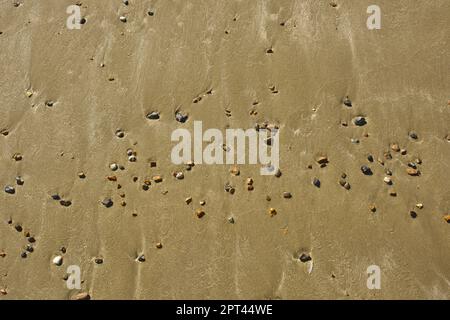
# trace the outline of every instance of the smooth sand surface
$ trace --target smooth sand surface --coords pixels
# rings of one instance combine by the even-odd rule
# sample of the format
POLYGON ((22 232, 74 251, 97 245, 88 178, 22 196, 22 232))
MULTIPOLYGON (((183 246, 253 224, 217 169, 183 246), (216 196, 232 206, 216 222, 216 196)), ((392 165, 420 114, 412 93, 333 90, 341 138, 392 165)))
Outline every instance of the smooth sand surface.
POLYGON ((119 0, 80 0, 84 24, 80 30, 68 30, 66 7, 77 2, 62 0, 16 0, 0 2, 0 266, 0 299, 68 299, 83 291, 95 299, 211 299, 450 299, 450 224, 443 218, 450 213, 450 54, 449 1, 335 0, 336 7, 328 1, 305 0, 249 1, 188 0, 166 1, 131 0, 127 7, 119 0), (196 165, 189 171, 171 162, 171 132, 178 128, 192 129, 194 121, 203 121, 204 128, 251 128, 264 121, 280 127, 280 177, 259 175, 259 165, 239 165, 240 176, 230 174, 231 165, 196 165), (375 2, 382 10, 381 30, 367 30, 367 7, 375 2), (77 265, 81 268, 82 288, 69 290, 64 279, 69 265, 77 265), (366 268, 377 264, 381 270, 381 290, 368 290, 366 268), (174 112, 178 109, 190 115, 186 124, 175 121, 174 112), (408 162, 416 162, 420 176, 407 174, 408 162), (151 121, 145 117, 150 111, 160 111, 160 120, 151 121), (22 257, 30 237, 34 237, 33 251, 22 257), (368 123, 357 127, 352 120, 361 115, 368 123), (137 162, 128 162, 127 149, 136 152, 137 162), (319 156, 327 156, 329 163, 323 168, 316 161, 319 156), (339 184, 343 172, 351 188, 347 190, 339 184), (392 186, 385 184, 386 170, 392 170, 392 186), (226 182, 235 187, 234 195, 223 190, 226 182), (184 180, 174 179, 173 171, 184 171, 184 180), (247 191, 246 178, 253 178, 253 191, 247 191), (51 261, 60 254, 64 260, 60 267, 51 261), (372 176, 362 174, 362 165, 370 166, 372 176), (110 197, 114 205, 107 209, 101 202, 110 197), (3 191, 8 184, 16 189, 14 195, 3 191), (66 202, 66 207, 50 196, 57 194, 66 202), (200 220, 194 212, 199 208, 206 213, 200 220), (303 263, 299 258, 304 253, 313 259, 303 263), (152 180, 148 191, 142 189, 145 180, 152 180), (111 162, 125 167, 112 172, 111 162), (314 177, 322 181, 319 189, 312 184, 314 177), (158 184, 151 179, 158 174, 164 179, 158 184), (126 134, 122 139, 115 135, 119 128, 126 134), (342 104, 347 95, 353 107, 342 104), (272 207, 278 213, 273 217, 267 212, 272 207), (290 192, 293 198, 285 199, 282 192, 290 192), (16 176, 23 178, 23 186, 16 183, 16 176), (143 253, 145 262, 135 261, 143 253), (402 155, 393 145, 407 151, 402 155), (419 139, 408 137, 414 131, 419 139))

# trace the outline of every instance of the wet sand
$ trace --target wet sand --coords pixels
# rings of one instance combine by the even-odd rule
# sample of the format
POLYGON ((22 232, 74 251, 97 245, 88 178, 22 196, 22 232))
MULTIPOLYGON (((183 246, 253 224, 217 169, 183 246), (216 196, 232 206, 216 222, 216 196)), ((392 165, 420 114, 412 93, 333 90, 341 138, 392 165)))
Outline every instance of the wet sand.
POLYGON ((381 30, 366 29, 368 1, 311 1, 130 1, 127 7, 119 0, 82 0, 81 11, 86 22, 79 31, 66 28, 66 8, 75 1, 57 0, 33 1, 0 2, 0 89, 0 299, 69 299, 81 291, 96 299, 450 299, 450 224, 443 218, 450 213, 450 94, 449 1, 376 1, 382 11, 381 30), (280 176, 261 176, 257 165, 239 165, 239 175, 231 174, 232 165, 173 165, 170 158, 172 131, 180 127, 191 129, 193 121, 203 121, 204 128, 251 128, 265 122, 280 127, 280 176), (64 277, 70 264, 81 267, 81 289, 68 290, 64 277), (377 264, 381 270, 381 290, 368 290, 366 268, 377 264), (175 120, 176 109, 190 115, 184 124, 175 120), (160 112, 157 121, 145 117, 152 111, 160 112), (182 171, 185 179, 175 179, 171 173, 182 171), (128 148, 135 152, 136 161, 129 161, 128 148), (234 187, 233 195, 223 189, 227 183, 234 187), (353 121, 363 116, 366 123, 359 126, 353 121), (253 190, 248 190, 247 178, 253 178, 253 190), (372 174, 364 174, 361 166, 367 166, 372 174), (109 165, 124 166, 113 171, 109 165))

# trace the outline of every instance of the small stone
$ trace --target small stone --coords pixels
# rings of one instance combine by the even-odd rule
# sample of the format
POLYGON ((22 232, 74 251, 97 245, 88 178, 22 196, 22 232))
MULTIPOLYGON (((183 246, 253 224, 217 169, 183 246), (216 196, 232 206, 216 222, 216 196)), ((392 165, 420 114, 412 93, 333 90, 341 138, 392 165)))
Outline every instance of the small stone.
POLYGON ((400 152, 402 155, 406 155, 407 154, 407 150, 405 149, 401 149, 400 152))
POLYGON ((254 186, 252 185, 247 185, 247 190, 249 191, 253 191, 254 190, 254 186))
POLYGON ((112 163, 111 165, 110 163, 110 168, 113 172, 114 171, 118 170, 118 165, 116 163, 112 163))
POLYGON ((16 161, 21 161, 23 158, 21 154, 20 153, 16 153, 13 155, 13 159, 16 161))
POLYGON ((89 294, 85 292, 81 292, 81 293, 76 294, 69 299, 73 300, 90 300, 91 298, 89 294))
POLYGON ((117 129, 115 133, 116 137, 121 138, 122 138, 126 135, 125 134, 121 129, 117 129))
POLYGON ((50 100, 47 100, 45 103, 46 106, 49 107, 53 107, 54 105, 54 101, 50 100))
POLYGON ((137 259, 138 262, 145 262, 146 260, 144 255, 142 253, 137 259))
POLYGON ((359 144, 360 142, 360 140, 356 138, 351 138, 351 143, 355 144, 359 144))
POLYGON ((234 194, 235 193, 235 189, 230 183, 226 183, 224 187, 225 191, 231 194, 234 194))
POLYGON ((277 213, 276 209, 272 208, 270 208, 269 207, 268 212, 271 217, 275 217, 273 216, 277 215, 277 213))
POLYGON ((205 206, 206 205, 206 201, 202 200, 200 202, 199 200, 199 204, 202 206, 205 206))
POLYGON ((0 288, 0 294, 3 295, 7 295, 8 294, 7 290, 2 288, 1 290, 0 288))
POLYGON ((178 111, 175 113, 175 117, 176 121, 180 122, 181 123, 185 123, 188 119, 188 115, 186 114, 180 113, 182 112, 178 111))
POLYGON ((185 179, 184 178, 184 176, 183 172, 176 172, 175 174, 174 172, 174 177, 179 180, 185 179))
POLYGON ((86 176, 84 172, 79 172, 78 175, 79 178, 82 179, 86 178, 86 176))
POLYGON ((289 192, 283 192, 283 196, 285 199, 289 199, 292 198, 292 194, 289 192))
POLYGON ((9 185, 7 185, 6 187, 5 185, 4 191, 9 194, 15 194, 15 188, 9 185))
POLYGON ((235 166, 234 167, 230 169, 230 173, 235 176, 239 176, 240 172, 239 168, 235 166))
POLYGON ((107 180, 115 182, 116 180, 117 182, 117 176, 113 175, 109 175, 111 176, 107 176, 107 180))
POLYGON ((406 171, 408 175, 412 176, 416 176, 420 175, 420 174, 419 170, 418 170, 414 168, 407 168, 406 171))
POLYGON ((355 125, 359 126, 363 126, 367 123, 365 118, 361 116, 359 116, 355 118, 353 122, 354 122, 355 125))
POLYGON ((377 210, 375 205, 373 204, 369 206, 369 210, 372 212, 376 212, 376 210, 377 210))
POLYGON ((6 253, 3 251, 1 252, 0 253, 0 257, 2 258, 6 257, 6 253))
POLYGON ((362 166, 361 167, 361 171, 362 171, 364 175, 372 175, 373 173, 372 171, 368 166, 364 165, 362 166))
POLYGON ((97 264, 103 264, 104 260, 103 262, 103 258, 95 258, 94 262, 97 264))
POLYGON ((266 201, 270 202, 271 201, 271 197, 267 195, 266 197, 266 201))
POLYGON ((306 253, 302 253, 299 258, 300 261, 304 263, 305 263, 312 260, 311 256, 310 255, 306 253))
POLYGON ((450 215, 446 215, 443 217, 446 222, 449 223, 450 223, 450 215))
POLYGON ((22 252, 21 255, 21 257, 25 259, 26 257, 27 259, 28 254, 27 256, 27 252, 22 252))
POLYGON ((392 181, 390 177, 386 177, 383 179, 386 184, 391 185, 392 185, 392 181))
POLYGON ((413 219, 417 218, 417 213, 414 211, 410 211, 410 215, 412 219, 413 217, 413 219))
POLYGON ((423 209, 424 205, 421 203, 417 203, 416 206, 418 209, 423 209))
POLYGON ((33 96, 33 91, 29 90, 26 91, 26 96, 29 98, 33 96))
POLYGON ((24 181, 22 177, 20 176, 18 176, 15 178, 17 185, 23 185, 24 183, 24 181))
POLYGON ((352 107, 352 103, 348 96, 343 99, 343 104, 348 107, 352 107))
POLYGON ((280 169, 277 169, 275 173, 275 177, 277 177, 278 178, 282 176, 282 173, 280 169))
POLYGON ((129 162, 136 162, 137 161, 137 157, 134 155, 130 155, 128 158, 129 162))
POLYGON ((154 12, 150 10, 146 13, 150 16, 154 16, 154 12))
POLYGON ((31 244, 27 244, 26 247, 26 249, 25 250, 31 253, 35 250, 34 249, 32 245, 31 244))
POLYGON ((205 212, 203 210, 199 209, 197 209, 195 213, 198 218, 200 219, 204 217, 205 216, 205 212))
POLYGON ((59 255, 57 256, 55 256, 52 261, 53 264, 57 266, 61 266, 63 263, 63 257, 59 255))
POLYGON ((60 205, 66 207, 68 207, 72 204, 70 200, 60 200, 60 205))
POLYGON ((113 206, 113 202, 111 198, 107 198, 105 199, 101 202, 103 206, 104 205, 107 208, 109 208, 113 206))
POLYGON ((59 195, 58 194, 55 194, 51 195, 51 198, 54 200, 60 200, 61 199, 59 195))
POLYGON ((394 143, 392 144, 391 145, 391 149, 395 152, 399 152, 400 150, 400 148, 398 144, 394 143))
POLYGON ((37 242, 35 241, 37 240, 33 237, 31 235, 28 239, 28 242, 33 243, 37 242))
POLYGON ((346 182, 343 187, 347 190, 350 190, 351 187, 349 183, 347 182, 346 182))
POLYGON ((22 232, 23 230, 22 226, 20 224, 16 224, 15 227, 14 227, 17 232, 22 232))
POLYGON ((320 188, 321 184, 320 180, 318 178, 314 178, 313 181, 313 185, 317 187, 318 188, 320 188))
POLYGON ((329 162, 327 157, 325 156, 321 156, 316 159, 317 163, 321 165, 325 165, 329 162))
POLYGON ((158 249, 162 249, 163 247, 162 243, 161 242, 157 242, 159 243, 156 243, 155 247, 158 249))
POLYGON ((127 18, 124 16, 120 16, 119 18, 121 22, 126 23, 127 22, 127 18))
POLYGON ((416 163, 412 162, 410 162, 406 165, 408 165, 408 167, 412 168, 417 169, 417 167, 416 163))
POLYGON ((373 156, 372 155, 368 155, 367 159, 369 162, 373 162, 374 160, 373 156))
POLYGON ((163 178, 161 176, 157 175, 156 176, 152 176, 154 177, 152 178, 154 182, 159 183, 163 181, 163 178))
POLYGON ((390 152, 385 152, 384 154, 384 158, 387 160, 391 160, 392 158, 392 154, 391 156, 390 152))
POLYGON ((189 197, 185 199, 185 203, 189 205, 192 201, 192 197, 189 197))
POLYGON ((253 185, 253 181, 254 182, 252 178, 247 178, 246 180, 246 184, 249 185, 253 185))
POLYGON ((228 221, 230 224, 234 224, 235 222, 234 218, 233 217, 229 217, 228 220, 228 221))
POLYGON ((159 112, 155 111, 151 112, 146 115, 146 118, 152 120, 156 120, 160 119, 160 115, 159 112))
POLYGON ((390 190, 389 193, 390 196, 395 197, 397 196, 397 194, 395 190, 390 190))
POLYGON ((386 175, 391 176, 392 176, 392 171, 388 169, 385 170, 386 175))
POLYGON ((410 132, 409 135, 410 138, 416 140, 418 139, 418 137, 416 133, 414 132, 410 132))

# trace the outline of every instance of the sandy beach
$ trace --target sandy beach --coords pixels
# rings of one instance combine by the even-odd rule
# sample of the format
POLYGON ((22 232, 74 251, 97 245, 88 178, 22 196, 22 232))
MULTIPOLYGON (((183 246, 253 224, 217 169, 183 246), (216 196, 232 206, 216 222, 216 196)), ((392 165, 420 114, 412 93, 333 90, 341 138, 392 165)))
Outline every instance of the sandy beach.
POLYGON ((450 0, 421 1, 311 0, 169 0, 71 0, 0 0, 0 299, 450 299, 450 0), (259 164, 173 164, 171 133, 180 127, 192 132, 195 121, 202 121, 203 129, 252 128, 277 128, 279 133, 279 173, 261 176, 259 164), (375 3, 381 10, 381 29, 369 30, 367 8, 375 3), (79 7, 83 19, 79 29, 68 29, 69 5, 79 7), (369 265, 380 269, 381 288, 371 290, 367 284, 369 265), (68 288, 68 266, 79 267, 81 288, 68 288))

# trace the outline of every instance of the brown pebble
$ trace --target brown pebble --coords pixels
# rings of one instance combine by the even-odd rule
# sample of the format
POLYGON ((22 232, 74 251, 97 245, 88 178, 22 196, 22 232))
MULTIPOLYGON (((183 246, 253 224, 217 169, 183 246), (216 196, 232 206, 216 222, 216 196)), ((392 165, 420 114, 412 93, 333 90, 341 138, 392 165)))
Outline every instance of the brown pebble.
POLYGON ((114 176, 107 176, 107 179, 110 181, 117 181, 117 177, 113 175, 114 176))
POLYGON ((161 242, 157 242, 159 243, 156 243, 156 247, 157 249, 161 249, 163 246, 161 242))
POLYGON ((253 185, 253 181, 254 182, 252 178, 247 178, 246 180, 246 184, 249 185, 253 185))
POLYGON ((325 156, 321 156, 316 159, 317 163, 321 165, 325 165, 329 162, 327 157, 325 156))
POLYGON ((201 219, 202 218, 205 216, 205 212, 203 210, 199 209, 197 209, 195 213, 197 217, 201 219))
POLYGON ((16 161, 21 161, 23 158, 21 154, 19 153, 17 153, 13 155, 13 159, 16 161))
POLYGON ((82 179, 86 178, 86 176, 84 172, 79 172, 78 175, 79 178, 82 179))
POLYGON ((3 295, 7 295, 8 293, 6 289, 0 289, 0 294, 3 295))
POLYGON ((153 182, 154 181, 157 183, 159 183, 163 181, 162 177, 158 175, 157 176, 153 176, 152 180, 153 178, 153 182))
POLYGON ((185 199, 185 203, 188 204, 190 204, 192 201, 192 197, 189 197, 185 199))
POLYGON ((272 208, 270 208, 269 207, 268 212, 271 217, 275 217, 273 216, 277 215, 277 213, 276 209, 272 208))
POLYGON ((376 210, 377 210, 375 205, 373 204, 369 206, 370 211, 372 212, 376 212, 376 210))
POLYGON ((292 194, 289 192, 283 192, 283 197, 287 199, 288 199, 292 198, 292 194))
POLYGON ((252 185, 248 185, 247 188, 248 191, 253 191, 254 190, 254 186, 252 185))
POLYGON ((90 298, 91 298, 89 294, 85 292, 81 292, 81 293, 76 294, 71 297, 71 300, 90 300, 90 298))
POLYGON ((391 145, 391 149, 396 152, 399 152, 400 150, 400 148, 398 144, 394 143, 392 144, 391 145))
POLYGON ((420 173, 418 169, 412 168, 410 168, 410 167, 406 169, 407 174, 411 176, 418 176, 420 173))
POLYGON ((266 201, 271 201, 271 197, 270 196, 266 196, 266 201))
POLYGON ((450 215, 446 215, 443 217, 446 222, 449 223, 450 223, 450 215))
POLYGON ((239 176, 240 172, 240 171, 236 166, 230 169, 230 173, 235 176, 239 176))
POLYGON ((395 190, 390 190, 389 193, 390 196, 395 197, 397 196, 397 194, 395 190))

